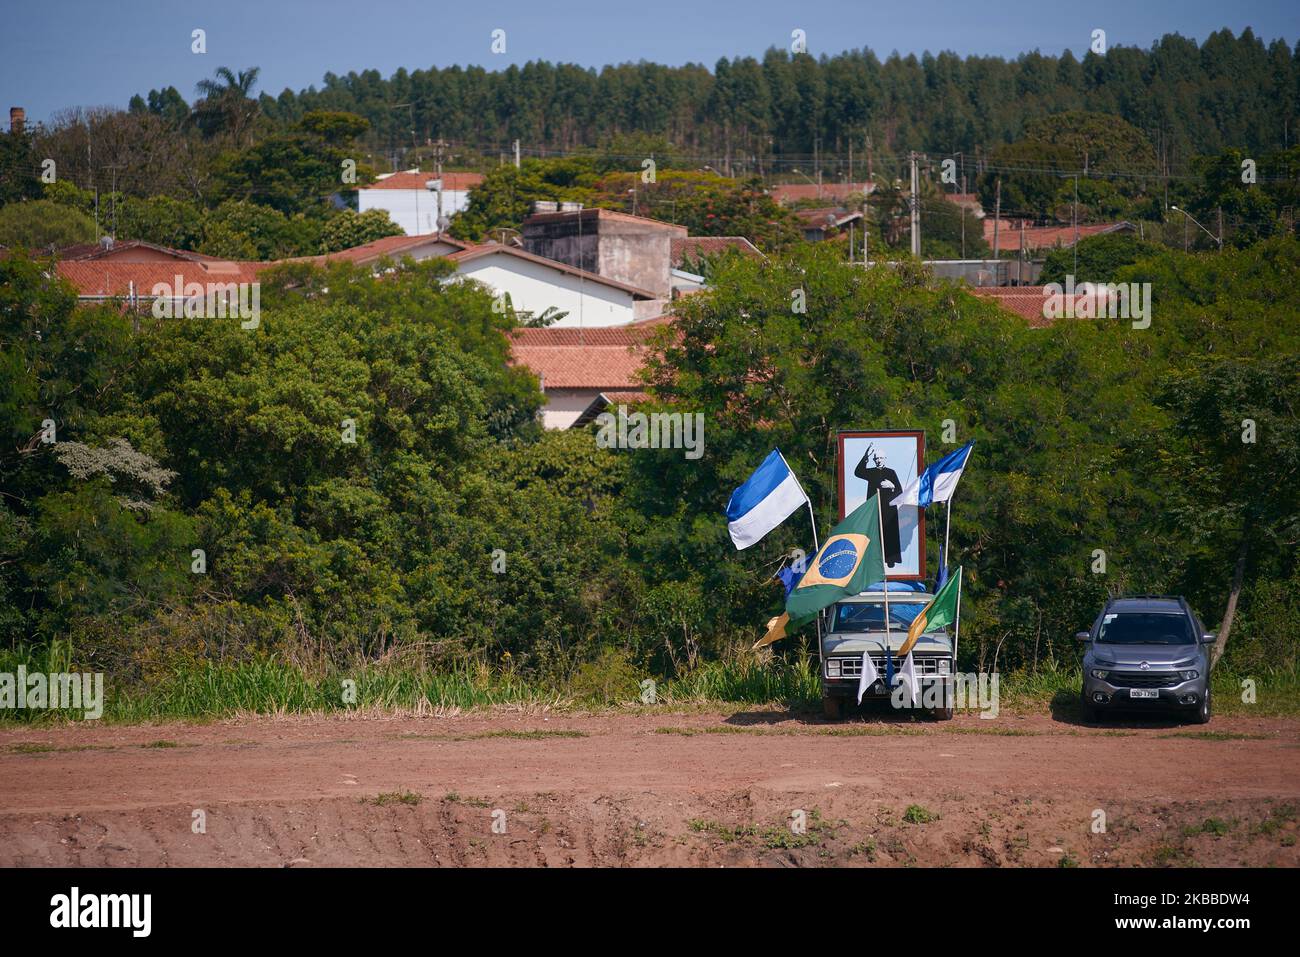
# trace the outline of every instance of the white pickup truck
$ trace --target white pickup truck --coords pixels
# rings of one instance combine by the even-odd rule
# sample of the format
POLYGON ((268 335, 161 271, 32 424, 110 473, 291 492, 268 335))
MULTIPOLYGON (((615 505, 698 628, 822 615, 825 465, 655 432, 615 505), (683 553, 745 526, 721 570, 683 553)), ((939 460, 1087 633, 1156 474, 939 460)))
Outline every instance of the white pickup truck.
MULTIPOLYGON (((842 719, 846 708, 856 704, 864 652, 871 656, 879 678, 863 695, 863 702, 889 699, 892 691, 885 686, 887 648, 893 657, 895 672, 903 665, 897 654, 915 617, 934 598, 931 593, 892 582, 888 596, 889 630, 885 626, 886 595, 879 583, 870 590, 841 601, 830 607, 822 621, 822 670, 821 679, 823 710, 826 718, 842 719)), ((946 628, 922 633, 912 650, 919 685, 918 696, 921 701, 942 701, 942 706, 928 708, 937 719, 948 720, 953 716, 955 670, 952 636, 946 628), (945 686, 942 698, 925 692, 936 684, 945 686)))

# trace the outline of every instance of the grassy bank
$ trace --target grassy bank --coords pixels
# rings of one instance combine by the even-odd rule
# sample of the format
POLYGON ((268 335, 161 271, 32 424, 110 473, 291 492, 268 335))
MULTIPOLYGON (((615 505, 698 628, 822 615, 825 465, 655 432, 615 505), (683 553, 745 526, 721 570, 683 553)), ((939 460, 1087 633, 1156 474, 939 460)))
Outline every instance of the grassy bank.
MULTIPOLYGON (((729 660, 707 662, 681 677, 655 684, 652 701, 638 680, 603 683, 593 692, 591 680, 571 683, 547 682, 482 665, 436 670, 394 664, 365 666, 313 674, 275 658, 235 664, 205 663, 179 668, 152 684, 120 686, 105 675, 103 721, 210 720, 238 714, 305 714, 353 711, 426 713, 446 709, 472 710, 507 705, 573 710, 628 706, 772 706, 804 712, 818 710, 820 691, 815 662, 805 658, 762 661, 752 656, 737 656, 729 660)), ((1078 670, 1048 667, 999 675, 1000 708, 1011 713, 1052 713, 1066 719, 1077 715, 1078 670)), ((1273 716, 1300 715, 1300 674, 1281 672, 1255 676, 1255 704, 1242 702, 1244 677, 1219 670, 1213 680, 1216 714, 1273 716)), ((28 649, 0 653, 0 673, 15 673, 20 663, 28 673, 73 671, 70 649, 56 645, 37 654, 28 649)), ((78 719, 80 712, 0 708, 0 725, 78 719)))

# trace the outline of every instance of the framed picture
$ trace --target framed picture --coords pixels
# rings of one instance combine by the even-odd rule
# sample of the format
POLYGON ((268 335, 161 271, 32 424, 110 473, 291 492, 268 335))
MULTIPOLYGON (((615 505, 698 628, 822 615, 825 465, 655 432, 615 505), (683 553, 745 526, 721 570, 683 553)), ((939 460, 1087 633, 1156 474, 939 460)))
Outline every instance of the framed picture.
POLYGON ((924 432, 919 430, 887 430, 883 431, 842 431, 838 433, 837 463, 839 516, 841 520, 875 493, 881 493, 883 546, 888 579, 906 580, 923 579, 926 575, 924 510, 914 506, 894 507, 888 503, 924 470, 924 432))

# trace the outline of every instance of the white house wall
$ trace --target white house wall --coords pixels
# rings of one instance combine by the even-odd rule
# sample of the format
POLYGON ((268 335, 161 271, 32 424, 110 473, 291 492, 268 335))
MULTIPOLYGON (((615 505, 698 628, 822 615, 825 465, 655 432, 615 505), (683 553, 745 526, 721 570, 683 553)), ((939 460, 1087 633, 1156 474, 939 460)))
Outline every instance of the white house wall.
POLYGON ((634 300, 631 294, 622 290, 589 281, 580 282, 577 277, 553 268, 502 253, 471 260, 458 266, 459 275, 479 281, 493 289, 508 294, 515 309, 539 315, 551 306, 569 314, 555 323, 553 327, 596 327, 625 325, 634 321, 634 300))
POLYGON ((546 403, 542 411, 542 423, 545 429, 568 429, 580 418, 582 414, 600 394, 600 389, 545 389, 546 403))
MULTIPOLYGON (((408 235, 428 234, 438 232, 437 221, 437 193, 427 190, 377 189, 359 189, 358 194, 358 211, 363 212, 373 209, 387 210, 391 219, 408 235)), ((445 190, 443 194, 443 215, 448 218, 468 208, 469 191, 465 190, 445 190)))

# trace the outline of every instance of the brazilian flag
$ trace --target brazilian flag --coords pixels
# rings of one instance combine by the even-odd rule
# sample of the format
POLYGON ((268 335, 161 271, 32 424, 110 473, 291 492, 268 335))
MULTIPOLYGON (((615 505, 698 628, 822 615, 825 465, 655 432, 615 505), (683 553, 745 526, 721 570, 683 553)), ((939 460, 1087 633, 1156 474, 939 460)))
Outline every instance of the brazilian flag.
POLYGON ((869 583, 881 580, 886 576, 880 529, 880 508, 877 494, 869 498, 835 527, 787 598, 784 614, 768 622, 768 632, 754 647, 761 647, 785 636, 787 628, 795 628, 812 620, 820 610, 843 598, 861 593, 869 583))

